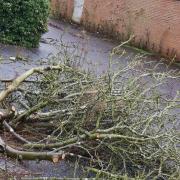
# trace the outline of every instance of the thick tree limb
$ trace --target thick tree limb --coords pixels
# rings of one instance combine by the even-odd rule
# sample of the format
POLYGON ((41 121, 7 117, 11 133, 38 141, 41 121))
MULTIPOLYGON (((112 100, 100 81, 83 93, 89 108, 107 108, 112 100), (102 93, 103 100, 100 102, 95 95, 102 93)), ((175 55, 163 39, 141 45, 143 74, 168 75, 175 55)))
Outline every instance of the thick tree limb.
POLYGON ((3 123, 5 127, 9 130, 9 132, 13 134, 13 136, 17 138, 19 140, 24 143, 29 144, 30 142, 15 132, 13 128, 5 121, 3 123))
POLYGON ((34 152, 20 151, 13 148, 9 146, 3 141, 1 137, 0 138, 0 145, 9 157, 14 158, 16 158, 22 160, 46 160, 53 161, 58 158, 59 160, 62 159, 64 153, 62 152, 58 153, 46 152, 34 152))
POLYGON ((139 142, 139 143, 155 139, 159 137, 150 137, 146 138, 140 137, 142 138, 127 136, 116 134, 108 134, 92 133, 88 133, 88 135, 86 134, 80 135, 76 137, 68 139, 68 140, 62 142, 49 144, 25 144, 24 147, 29 148, 31 147, 36 148, 48 148, 46 149, 53 148, 57 148, 65 146, 69 144, 75 143, 79 141, 79 140, 83 141, 87 140, 104 139, 109 139, 113 140, 117 139, 121 139, 130 141, 139 142))
MULTIPOLYGON (((46 71, 55 70, 65 70, 71 72, 75 72, 75 71, 77 72, 75 69, 73 69, 70 67, 63 65, 58 65, 56 66, 51 66, 43 67, 39 67, 33 68, 27 71, 23 74, 18 77, 13 81, 11 85, 10 85, 4 90, 0 93, 0 102, 1 102, 12 92, 25 80, 29 77, 35 73, 41 73, 46 71)), ((78 74, 83 75, 82 73, 78 72, 78 73, 78 74)))
POLYGON ((15 119, 14 118, 11 122, 11 124, 14 124, 15 125, 20 123, 22 119, 27 117, 33 113, 44 107, 48 104, 48 101, 46 101, 41 103, 40 103, 36 105, 30 109, 26 111, 21 114, 15 119))
MULTIPOLYGON (((70 108, 68 109, 64 109, 52 111, 43 113, 37 113, 37 117, 42 118, 50 117, 55 116, 61 114, 63 114, 70 113, 71 115, 72 111, 76 110, 74 108, 70 108)), ((79 110, 83 110, 87 108, 87 105, 86 105, 79 107, 79 110)))

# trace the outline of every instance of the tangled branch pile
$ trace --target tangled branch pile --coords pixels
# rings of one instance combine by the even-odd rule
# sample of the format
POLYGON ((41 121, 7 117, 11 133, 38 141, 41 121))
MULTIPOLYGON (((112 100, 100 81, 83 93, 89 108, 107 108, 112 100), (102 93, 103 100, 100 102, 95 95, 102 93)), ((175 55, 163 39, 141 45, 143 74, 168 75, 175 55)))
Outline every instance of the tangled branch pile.
POLYGON ((151 178, 175 179, 179 177, 179 164, 180 160, 179 143, 179 124, 177 111, 179 107, 178 93, 172 100, 158 94, 159 90, 168 79, 180 77, 172 72, 162 73, 156 73, 152 71, 141 72, 135 67, 140 67, 141 62, 136 61, 114 73, 110 71, 107 76, 95 78, 85 73, 80 71, 76 68, 61 64, 31 69, 19 77, 0 93, 0 104, 5 107, 10 107, 8 113, 1 112, 1 122, 7 130, 11 132, 21 145, 15 146, 9 146, 1 139, 1 147, 6 151, 9 156, 21 159, 47 159, 56 162, 72 156, 82 159, 86 159, 89 162, 85 170, 92 171, 99 177, 105 177, 121 179, 128 177, 129 179, 138 178, 140 179, 151 178))

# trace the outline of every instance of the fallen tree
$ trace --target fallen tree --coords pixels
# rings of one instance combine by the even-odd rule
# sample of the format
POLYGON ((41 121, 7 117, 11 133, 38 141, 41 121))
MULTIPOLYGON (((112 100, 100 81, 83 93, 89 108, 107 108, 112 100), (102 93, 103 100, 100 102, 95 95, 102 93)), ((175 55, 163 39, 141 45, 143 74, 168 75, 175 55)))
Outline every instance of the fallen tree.
POLYGON ((50 160, 56 162, 69 156, 75 156, 75 157, 88 160, 90 167, 86 167, 86 170, 95 172, 97 176, 113 178, 137 178, 141 179, 148 178, 179 178, 179 164, 180 160, 179 143, 178 115, 176 110, 179 108, 179 96, 178 92, 174 98, 170 99, 160 95, 158 91, 168 79, 180 78, 176 72, 157 73, 153 71, 142 71, 138 68, 142 63, 139 61, 134 61, 126 67, 116 72, 109 72, 107 76, 95 78, 75 68, 62 64, 50 66, 34 68, 26 72, 17 78, 0 93, 0 102, 2 107, 10 107, 9 113, 0 112, 1 122, 5 129, 11 133, 23 146, 13 148, 7 144, 9 143, 0 138, 0 145, 8 156, 20 159, 29 159, 50 160), (28 133, 34 136, 27 136, 28 133))

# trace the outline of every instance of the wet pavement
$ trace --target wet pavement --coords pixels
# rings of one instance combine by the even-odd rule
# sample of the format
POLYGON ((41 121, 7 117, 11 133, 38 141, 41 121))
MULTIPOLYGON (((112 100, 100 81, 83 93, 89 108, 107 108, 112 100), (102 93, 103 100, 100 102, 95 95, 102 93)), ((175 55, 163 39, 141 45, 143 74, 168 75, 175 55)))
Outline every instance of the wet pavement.
POLYGON ((40 177, 51 177, 70 178, 74 178, 83 177, 83 172, 82 167, 80 167, 75 163, 67 161, 62 161, 56 164, 48 161, 39 161, 41 162, 35 161, 26 161, 20 162, 9 159, 2 157, 0 157, 0 175, 0 179, 6 179, 3 177, 7 176, 12 177, 19 179, 23 178, 32 179, 40 177), (3 171, 2 173, 1 171, 2 169, 3 171))
MULTIPOLYGON (((83 69, 92 72, 98 76, 108 71, 110 55, 110 53, 114 47, 119 44, 106 39, 100 38, 96 35, 88 33, 81 28, 75 25, 71 25, 63 22, 58 22, 50 19, 49 24, 49 31, 43 35, 39 48, 35 49, 27 50, 28 49, 12 46, 0 45, 0 80, 12 80, 25 71, 33 67, 47 64, 52 60, 48 60, 49 57, 58 56, 61 60, 61 55, 67 53, 68 58, 83 69)), ((39 165, 34 162, 26 162, 25 167, 30 170, 40 172, 44 176, 48 175, 53 176, 64 177, 70 175, 71 178, 72 172, 72 168, 74 168, 74 164, 63 162, 59 165, 55 166, 51 163, 42 161, 39 165)), ((122 47, 119 51, 120 54, 125 50, 127 52, 123 55, 118 55, 114 55, 112 59, 114 71, 125 66, 134 59, 138 58, 137 57, 137 52, 130 48, 122 49, 122 47)), ((161 88, 160 90, 162 94, 166 94, 166 96, 173 97, 175 96, 177 91, 180 90, 180 77, 175 79, 167 80, 168 83, 161 88)), ((161 72, 169 70, 173 70, 179 71, 179 67, 174 66, 167 69, 167 64, 163 63, 156 68, 156 70, 161 72)), ((147 57, 143 60, 147 62, 152 62, 150 67, 155 66, 159 63, 159 58, 153 57, 147 57)))
POLYGON ((74 178, 83 177, 83 172, 82 168, 78 167, 76 163, 74 163, 66 161, 61 161, 60 163, 56 163, 56 164, 46 161, 42 161, 38 162, 34 161, 24 161, 24 162, 23 166, 27 169, 30 169, 31 172, 33 172, 31 176, 32 177, 39 177, 37 176, 44 177, 53 177, 70 178, 74 178))
MULTIPOLYGON (((72 55, 71 59, 76 57, 75 62, 80 61, 84 69, 89 69, 94 71, 97 76, 108 70, 109 64, 110 53, 115 46, 120 45, 105 38, 99 38, 97 34, 92 34, 88 33, 80 27, 76 25, 72 25, 62 22, 51 20, 49 22, 49 31, 43 35, 39 48, 35 49, 28 50, 24 48, 20 47, 11 46, 7 46, 0 44, 0 79, 12 79, 26 70, 32 67, 39 65, 46 64, 47 62, 47 57, 54 55, 59 55, 65 51, 69 51, 67 52, 72 55)), ((132 61, 132 59, 136 58, 137 52, 130 48, 121 48, 119 54, 125 50, 126 52, 123 56, 119 55, 114 55, 112 59, 113 63, 117 67, 121 67, 132 61)), ((159 61, 159 58, 146 57, 145 61, 149 60, 153 60, 156 65, 159 61)), ((164 66, 162 64, 161 69, 165 70, 165 63, 164 66)))
MULTIPOLYGON (((59 22, 51 20, 49 23, 49 31, 43 35, 39 48, 35 49, 28 50, 20 47, 0 45, 0 79, 12 79, 26 70, 32 67, 46 63, 46 58, 52 55, 57 54, 62 51, 62 43, 64 46, 63 52, 68 46, 68 51, 76 55, 78 60, 84 61, 83 64, 87 64, 83 67, 87 70, 88 69, 92 70, 92 66, 96 74, 101 74, 108 69, 109 61, 109 54, 112 49, 119 44, 116 44, 107 40, 100 39, 92 34, 90 34, 80 28, 76 26, 72 26, 63 22, 59 22)), ((131 58, 135 53, 129 49, 127 55, 121 58, 117 57, 113 59, 121 64, 125 65, 131 58)))

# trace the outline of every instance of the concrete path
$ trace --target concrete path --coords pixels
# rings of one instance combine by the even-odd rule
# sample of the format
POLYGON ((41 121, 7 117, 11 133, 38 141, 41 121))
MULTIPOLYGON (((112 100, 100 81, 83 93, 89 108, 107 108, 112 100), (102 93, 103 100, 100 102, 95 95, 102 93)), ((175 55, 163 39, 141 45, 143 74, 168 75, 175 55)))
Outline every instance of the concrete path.
MULTIPOLYGON (((69 47, 67 51, 76 53, 77 56, 81 56, 81 60, 87 69, 89 67, 92 71, 92 66, 96 66, 96 74, 100 74, 107 70, 109 62, 109 54, 114 47, 118 44, 97 37, 84 31, 80 27, 74 26, 61 22, 50 20, 49 25, 49 31, 43 35, 39 48, 30 50, 25 49, 20 47, 0 45, 0 79, 13 79, 19 74, 28 69, 34 66, 43 64, 47 62, 46 58, 51 55, 62 51, 61 46, 62 43, 69 47), (14 57, 23 57, 27 59, 27 61, 18 60, 14 60, 14 57)), ((134 50, 126 49, 127 52, 126 55, 120 58, 118 56, 114 58, 113 62, 117 61, 120 65, 124 65, 131 60, 135 54, 134 50)))

